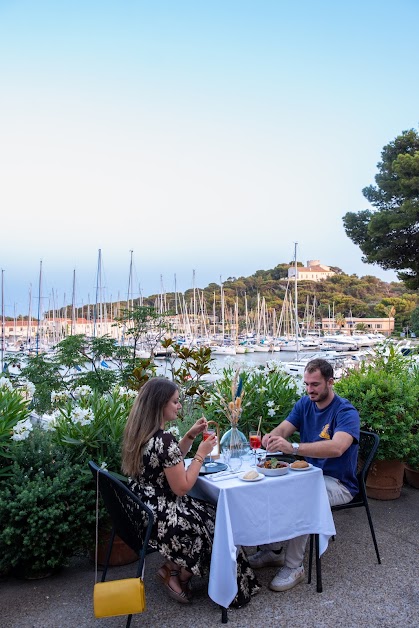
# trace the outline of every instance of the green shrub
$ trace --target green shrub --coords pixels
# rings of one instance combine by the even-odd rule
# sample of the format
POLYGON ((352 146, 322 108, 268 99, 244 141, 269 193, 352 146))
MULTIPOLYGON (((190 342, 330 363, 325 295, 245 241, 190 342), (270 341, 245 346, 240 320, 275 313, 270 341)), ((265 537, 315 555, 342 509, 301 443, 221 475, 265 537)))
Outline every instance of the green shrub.
POLYGON ((13 428, 17 425, 19 421, 25 421, 28 417, 30 413, 29 408, 29 401, 22 395, 22 391, 15 389, 9 379, 4 377, 0 377, 0 479, 5 477, 10 474, 11 470, 12 453, 11 448, 12 443, 11 439, 13 428))
POLYGON ((372 364, 357 371, 353 370, 344 378, 335 384, 334 388, 337 393, 351 402, 359 412, 361 421, 361 428, 378 434, 380 438, 380 443, 376 459, 385 460, 396 459, 402 461, 406 460, 411 447, 411 435, 417 420, 419 391, 408 372, 397 368, 383 366, 379 368, 372 364))
POLYGON ((92 546, 95 526, 95 486, 90 472, 85 465, 73 464, 65 451, 52 442, 51 434, 36 426, 25 440, 14 442, 12 446, 14 457, 10 478, 2 482, 0 489, 0 570, 14 569, 20 575, 29 576, 33 574, 53 571, 67 564, 69 558, 80 551, 85 551, 92 546))

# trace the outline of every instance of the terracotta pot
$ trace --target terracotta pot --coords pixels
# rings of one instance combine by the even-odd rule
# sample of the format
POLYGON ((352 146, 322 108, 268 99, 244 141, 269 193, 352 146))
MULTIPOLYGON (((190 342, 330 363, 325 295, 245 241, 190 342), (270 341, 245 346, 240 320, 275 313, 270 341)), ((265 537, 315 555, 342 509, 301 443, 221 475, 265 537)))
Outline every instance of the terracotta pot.
MULTIPOLYGON (((132 563, 138 560, 138 555, 118 536, 115 537, 109 562, 109 566, 119 566, 132 563)), ((109 531, 104 532, 100 530, 99 534, 98 555, 98 565, 103 566, 105 563, 110 535, 109 531)), ((95 551, 94 548, 91 554, 91 559, 95 562, 95 551)))
POLYGON ((25 567, 20 566, 14 567, 11 571, 16 578, 28 580, 37 580, 47 578, 58 572, 60 568, 53 569, 48 567, 43 568, 45 569, 34 570, 29 566, 23 566, 25 567))
POLYGON ((419 488, 419 469, 415 469, 406 464, 405 465, 405 475, 407 483, 411 486, 415 488, 419 488))
POLYGON ((404 472, 404 464, 397 460, 377 460, 372 463, 366 482, 367 494, 369 498, 384 500, 391 500, 399 498, 403 484, 404 472))

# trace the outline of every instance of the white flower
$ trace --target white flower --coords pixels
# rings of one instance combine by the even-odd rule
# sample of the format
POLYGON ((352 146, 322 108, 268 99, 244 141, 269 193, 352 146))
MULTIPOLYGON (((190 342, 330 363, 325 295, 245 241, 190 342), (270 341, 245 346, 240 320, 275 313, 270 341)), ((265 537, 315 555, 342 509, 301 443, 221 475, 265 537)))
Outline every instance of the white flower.
POLYGON ((267 413, 270 417, 274 417, 275 415, 275 410, 271 408, 272 409, 269 409, 267 413))
POLYGON ((22 380, 19 387, 19 391, 24 399, 32 398, 34 394, 35 390, 35 387, 33 383, 27 380, 22 380))
POLYGON ((127 387, 116 387, 116 389, 119 395, 125 398, 132 399, 136 398, 138 394, 139 393, 135 390, 126 388, 127 387))
POLYGON ((40 419, 40 427, 46 431, 54 431, 57 423, 58 414, 55 410, 52 414, 43 414, 41 418, 40 419))
POLYGON ((13 430, 12 440, 19 441, 25 440, 33 429, 32 421, 28 418, 28 419, 18 421, 14 427, 13 430))
POLYGON ((53 404, 65 402, 69 399, 69 394, 65 391, 52 391, 51 396, 51 403, 53 404))
POLYGON ((5 378, 6 377, 1 377, 0 380, 0 388, 4 388, 5 390, 12 391, 14 390, 12 384, 9 379, 5 378))
POLYGON ((275 404, 273 400, 271 400, 267 402, 266 405, 269 409, 270 408, 274 407, 275 404))
POLYGON ((80 399, 91 395, 92 391, 91 387, 87 385, 83 385, 74 389, 73 394, 76 399, 80 399))
POLYGON ((77 423, 83 426, 91 424, 94 419, 93 413, 91 409, 84 409, 79 407, 75 407, 72 411, 72 416, 71 416, 73 423, 77 423))

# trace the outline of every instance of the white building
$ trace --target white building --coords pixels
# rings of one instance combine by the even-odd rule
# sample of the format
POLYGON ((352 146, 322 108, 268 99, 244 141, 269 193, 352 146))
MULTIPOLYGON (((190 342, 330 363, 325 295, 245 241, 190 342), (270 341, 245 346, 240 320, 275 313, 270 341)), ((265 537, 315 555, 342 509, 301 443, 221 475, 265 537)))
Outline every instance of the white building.
POLYGON ((322 264, 321 265, 319 260, 307 260, 307 267, 299 267, 291 266, 288 270, 288 278, 295 278, 295 272, 297 272, 297 281, 303 281, 301 280, 310 281, 320 281, 337 273, 331 270, 329 266, 322 264))

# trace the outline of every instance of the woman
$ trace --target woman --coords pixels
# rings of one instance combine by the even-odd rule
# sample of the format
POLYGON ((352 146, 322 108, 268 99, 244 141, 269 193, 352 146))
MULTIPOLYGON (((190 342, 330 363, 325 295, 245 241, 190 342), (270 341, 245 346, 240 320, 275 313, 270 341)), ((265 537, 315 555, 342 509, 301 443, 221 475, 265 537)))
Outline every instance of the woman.
MULTIPOLYGON (((196 482, 204 458, 209 455, 216 443, 215 434, 200 443, 194 458, 186 470, 183 460, 196 437, 207 429, 207 420, 203 417, 196 422, 179 442, 170 431, 165 430, 166 424, 176 421, 180 408, 178 387, 166 378, 158 377, 150 380, 141 388, 128 418, 123 438, 122 469, 129 478, 129 486, 153 512, 155 519, 149 545, 160 552, 167 560, 157 573, 157 577, 164 585, 170 597, 182 603, 189 603, 191 596, 190 580, 194 574, 203 577, 209 570, 215 521, 215 509, 211 504, 192 498, 187 494, 196 482)), ((232 605, 240 606, 248 602, 253 594, 260 588, 244 553, 241 549, 237 561, 238 593, 232 605)))

